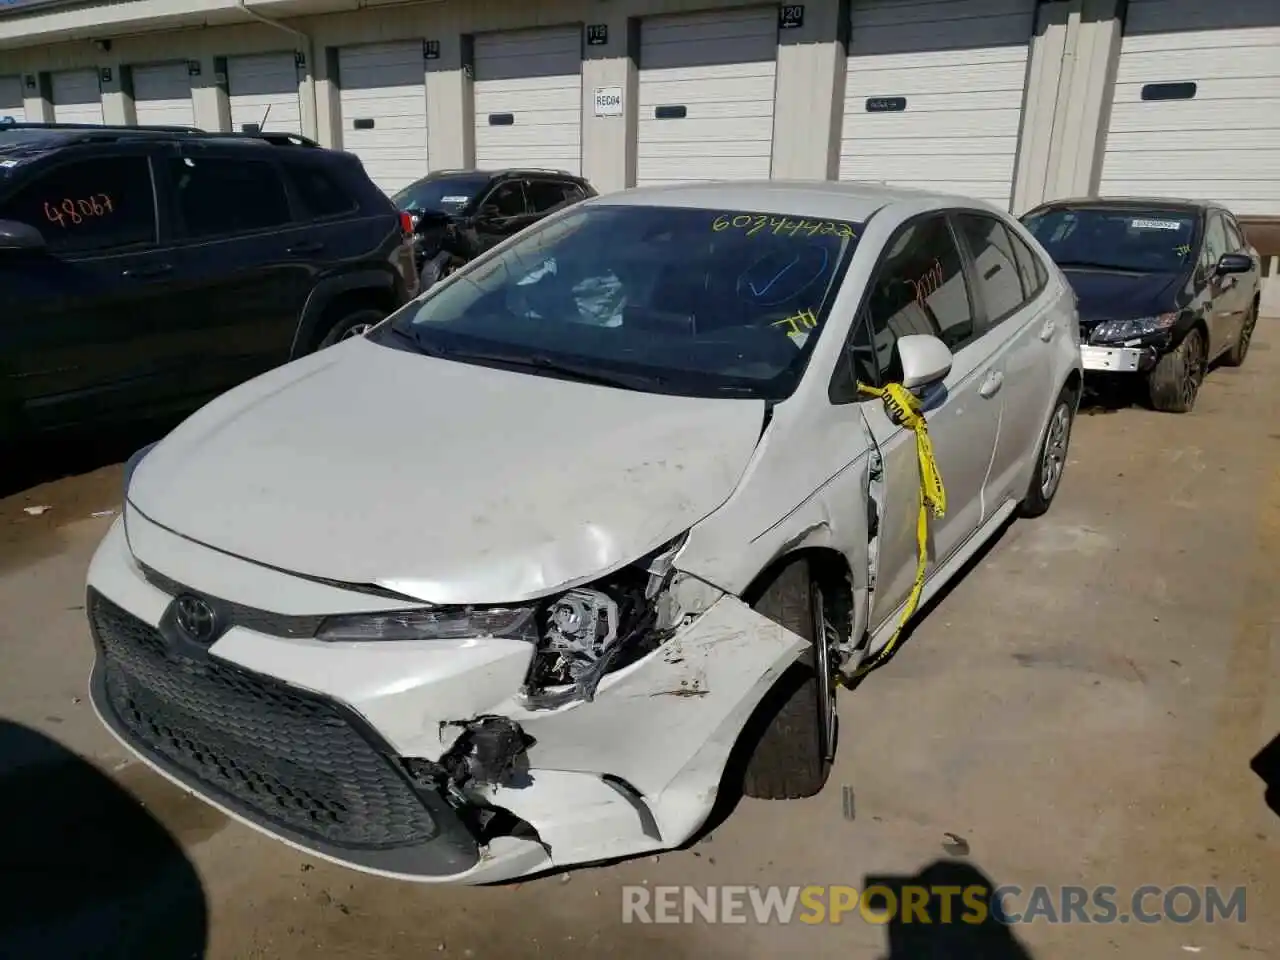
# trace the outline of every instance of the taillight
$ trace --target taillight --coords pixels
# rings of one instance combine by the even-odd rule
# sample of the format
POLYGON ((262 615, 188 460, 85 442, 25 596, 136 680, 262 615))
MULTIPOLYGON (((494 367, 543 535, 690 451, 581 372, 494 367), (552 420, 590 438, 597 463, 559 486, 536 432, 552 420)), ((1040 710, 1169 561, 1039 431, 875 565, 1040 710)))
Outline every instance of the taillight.
POLYGON ((400 219, 402 231, 406 236, 412 235, 414 228, 414 220, 411 214, 402 211, 400 214, 400 219))

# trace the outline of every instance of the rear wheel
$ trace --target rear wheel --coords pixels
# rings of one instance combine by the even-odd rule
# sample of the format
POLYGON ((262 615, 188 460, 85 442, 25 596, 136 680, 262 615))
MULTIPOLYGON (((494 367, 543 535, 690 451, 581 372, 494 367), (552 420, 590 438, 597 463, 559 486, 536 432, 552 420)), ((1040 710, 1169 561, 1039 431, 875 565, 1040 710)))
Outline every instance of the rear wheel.
POLYGON ((823 593, 807 559, 799 558, 784 567, 754 605, 755 611, 812 643, 799 660, 790 666, 757 709, 743 736, 752 740, 744 774, 743 794, 764 799, 804 798, 820 793, 829 775, 836 737, 835 692, 829 656, 829 636, 823 593))
POLYGON ((1259 313, 1259 301, 1254 301, 1244 321, 1236 342, 1223 358, 1223 363, 1228 366, 1237 367, 1242 365, 1247 355, 1259 313))
POLYGON ((1076 391, 1070 386, 1065 386, 1058 397, 1038 449, 1036 465, 1027 493, 1020 506, 1020 514, 1025 517, 1038 517, 1047 512, 1057 492, 1066 466, 1071 432, 1077 402, 1076 391))
POLYGON ((386 314, 375 308, 359 308, 346 313, 331 326, 317 345, 317 349, 322 349, 344 340, 364 335, 374 326, 383 320, 386 314))
POLYGON ((1206 345, 1201 331, 1194 327, 1183 339, 1177 348, 1161 357, 1148 377, 1148 386, 1152 407, 1161 412, 1183 413, 1190 412, 1194 406, 1205 372, 1206 345))

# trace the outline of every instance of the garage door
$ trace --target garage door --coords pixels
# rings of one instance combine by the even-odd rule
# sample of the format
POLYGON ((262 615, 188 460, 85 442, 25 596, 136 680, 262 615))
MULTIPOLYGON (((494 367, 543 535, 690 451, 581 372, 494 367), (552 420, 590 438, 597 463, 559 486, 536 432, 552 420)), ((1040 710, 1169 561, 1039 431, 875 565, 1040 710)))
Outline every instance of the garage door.
POLYGON ((25 122, 25 108, 20 76, 0 76, 0 121, 9 118, 17 122, 25 122))
POLYGON ((637 183, 642 186, 683 181, 769 178, 771 171, 777 44, 777 7, 763 9, 653 18, 641 21, 638 112, 637 183))
POLYGON ((569 171, 575 175, 581 172, 582 87, 581 78, 581 29, 573 27, 477 35, 474 48, 475 144, 477 168, 490 169, 512 166, 532 166, 569 171))
POLYGON ((103 120, 98 72, 94 69, 55 72, 51 76, 51 89, 55 122, 102 124, 103 120))
POLYGON ((1103 160, 1100 189, 1103 195, 1160 195, 1219 201, 1238 214, 1280 215, 1280 4, 1275 0, 1239 0, 1211 5, 1199 0, 1130 0, 1103 160))
POLYGON ((302 134, 298 76, 294 51, 244 56, 229 57, 227 61, 228 85, 232 130, 240 133, 261 130, 302 134))
POLYGON ((427 124, 423 48, 421 40, 341 48, 339 52, 339 72, 343 148, 359 156, 368 174, 385 192, 392 193, 427 174, 427 124))
POLYGON ((131 71, 136 120, 139 125, 195 126, 195 121, 190 79, 186 62, 172 62, 156 64, 133 65, 131 71))
POLYGON ((1010 205, 1025 86, 1029 43, 1034 28, 1035 0, 853 0, 840 160, 840 179, 878 181, 976 196, 1006 208, 1010 205))

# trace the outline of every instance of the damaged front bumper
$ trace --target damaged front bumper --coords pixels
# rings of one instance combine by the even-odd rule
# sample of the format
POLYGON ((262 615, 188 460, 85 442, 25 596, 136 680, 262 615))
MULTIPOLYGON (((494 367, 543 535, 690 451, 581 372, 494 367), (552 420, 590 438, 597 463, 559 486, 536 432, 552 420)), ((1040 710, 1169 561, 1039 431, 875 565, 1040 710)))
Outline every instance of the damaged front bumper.
MULTIPOLYGON (((725 595, 679 627, 656 650, 600 679, 591 699, 536 706, 520 695, 533 649, 524 641, 492 638, 371 644, 331 643, 269 635, 237 623, 203 651, 171 641, 172 595, 144 577, 117 522, 95 556, 89 572, 89 612, 98 654, 91 687, 93 707, 107 727, 146 764, 235 818, 309 853, 368 872, 423 882, 494 882, 564 866, 679 846, 701 826, 712 809, 729 752, 758 701, 808 643, 725 595)), ((241 576, 282 578, 258 590, 286 589, 288 577, 221 555, 208 559, 210 594, 241 576)))

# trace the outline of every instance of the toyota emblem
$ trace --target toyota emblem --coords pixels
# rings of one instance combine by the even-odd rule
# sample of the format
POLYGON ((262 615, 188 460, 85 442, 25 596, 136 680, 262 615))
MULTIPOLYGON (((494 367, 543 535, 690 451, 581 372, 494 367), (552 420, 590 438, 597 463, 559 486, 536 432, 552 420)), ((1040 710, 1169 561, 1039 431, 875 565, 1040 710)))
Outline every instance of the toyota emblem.
POLYGON ((174 612, 177 625, 190 640, 203 644, 211 643, 216 633, 217 623, 215 612, 207 602, 197 596, 185 595, 177 599, 174 612))

